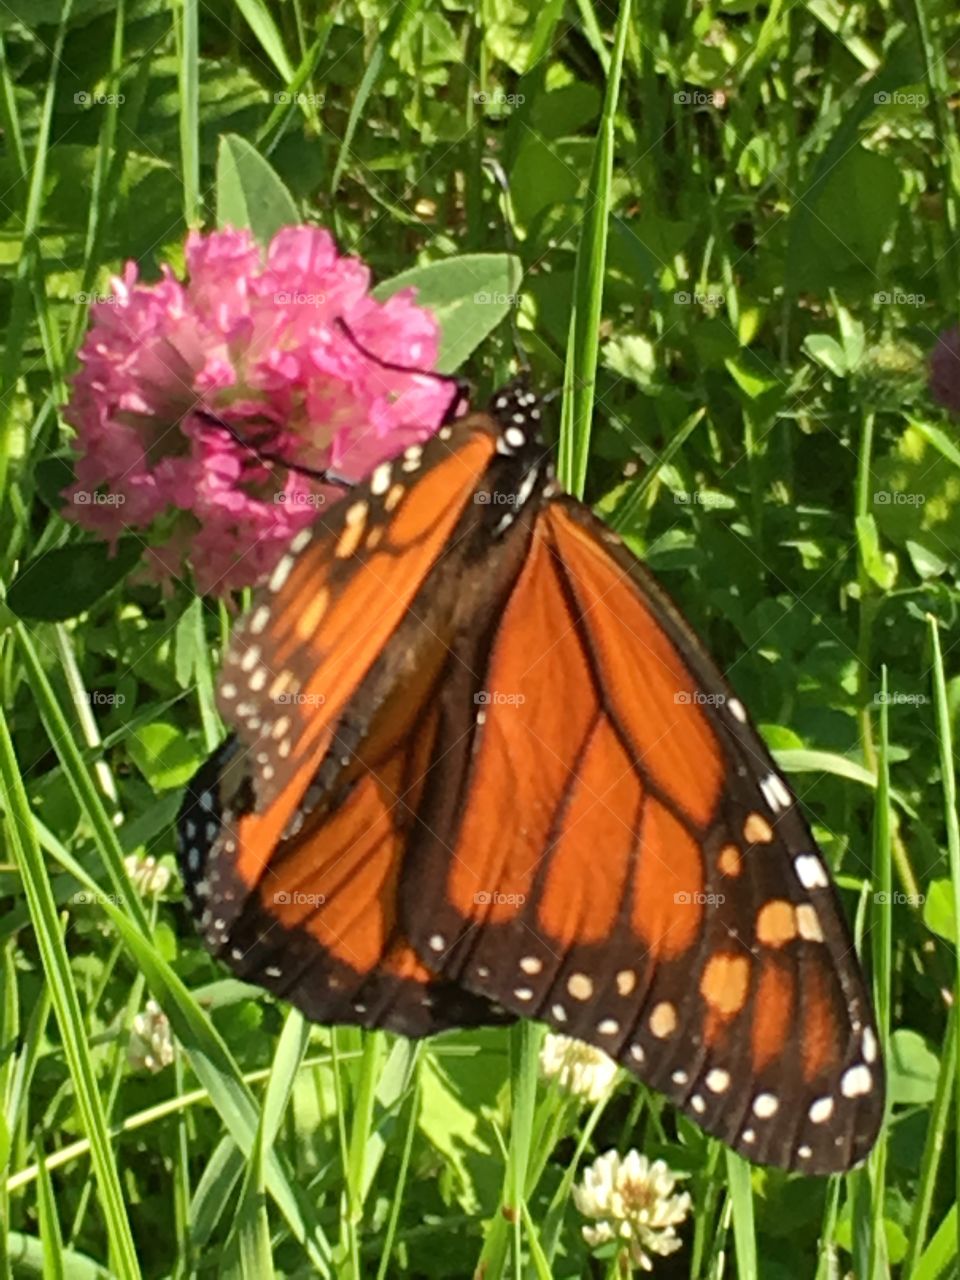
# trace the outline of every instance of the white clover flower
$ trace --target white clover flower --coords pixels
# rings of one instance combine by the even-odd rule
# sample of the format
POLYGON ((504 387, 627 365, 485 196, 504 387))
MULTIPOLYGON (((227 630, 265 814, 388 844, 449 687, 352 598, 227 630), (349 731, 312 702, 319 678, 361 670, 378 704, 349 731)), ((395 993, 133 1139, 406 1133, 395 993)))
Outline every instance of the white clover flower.
POLYGON ((618 1066, 605 1052, 579 1040, 562 1035, 547 1033, 541 1048, 539 1061, 541 1074, 544 1079, 555 1079, 561 1088, 594 1104, 608 1092, 618 1072, 618 1066))
POLYGON ((676 1177, 663 1160, 650 1161, 633 1149, 622 1159, 615 1150, 608 1151, 585 1170, 582 1183, 573 1190, 574 1203, 583 1215, 597 1220, 596 1225, 583 1227, 584 1238, 592 1248, 616 1240, 628 1254, 631 1264, 648 1271, 654 1267, 649 1254, 668 1255, 680 1248, 682 1243, 675 1229, 685 1218, 691 1208, 691 1196, 686 1192, 675 1194, 676 1177))
POLYGON ((124 858, 124 865, 134 886, 142 896, 160 895, 165 891, 171 880, 171 871, 151 856, 141 858, 135 853, 124 858))
POLYGON ((145 1069, 155 1073, 172 1063, 174 1058, 173 1038, 169 1022, 159 1005, 152 999, 148 999, 145 1010, 134 1018, 127 1050, 128 1061, 134 1069, 145 1069))

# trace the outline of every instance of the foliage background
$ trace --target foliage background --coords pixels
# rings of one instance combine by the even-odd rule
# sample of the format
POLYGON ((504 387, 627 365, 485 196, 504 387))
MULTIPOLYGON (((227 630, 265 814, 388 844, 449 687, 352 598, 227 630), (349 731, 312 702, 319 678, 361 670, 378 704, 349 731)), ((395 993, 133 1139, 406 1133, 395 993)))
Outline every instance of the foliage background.
MULTIPOLYGON (((468 1277, 482 1258, 487 1275, 602 1275, 611 1263, 589 1257, 568 1192, 577 1158, 634 1144, 688 1173, 696 1208, 684 1252, 658 1265, 663 1276, 944 1276, 957 1274, 956 915, 958 851, 949 726, 956 732, 960 453, 956 424, 927 395, 925 358, 958 311, 960 154, 955 124, 960 17, 948 3, 650 3, 624 16, 598 2, 366 3, 12 0, 0 9, 0 315, 0 568, 7 591, 0 671, 4 827, 0 887, 3 999, 0 1041, 0 1275, 185 1275, 211 1272, 468 1277), (535 1082, 536 1037, 530 1032, 453 1035, 423 1046, 304 1026, 284 1008, 224 977, 195 941, 175 879, 159 895, 135 892, 121 858, 135 853, 174 868, 172 823, 183 784, 218 739, 209 694, 228 620, 177 582, 169 594, 129 583, 138 548, 111 562, 58 515, 69 433, 59 417, 90 300, 129 257, 152 279, 163 262, 182 263, 183 232, 239 210, 268 221, 278 184, 248 158, 250 146, 269 162, 302 218, 325 224, 384 279, 410 268, 514 246, 523 266, 518 320, 541 386, 576 380, 563 424, 569 478, 586 459, 586 493, 663 578, 752 709, 809 811, 874 967, 882 1016, 890 1018, 891 1127, 867 1170, 827 1184, 742 1167, 628 1081, 590 1116, 535 1082), (163 1007, 183 1048, 156 1074, 127 1056, 131 1025, 150 993, 163 1007), (510 179, 509 211, 482 163, 492 155, 510 179), (252 168, 228 179, 224 152, 252 168)), ((446 320, 481 396, 509 373, 514 352, 506 325, 477 345, 503 311, 484 279, 446 320)))

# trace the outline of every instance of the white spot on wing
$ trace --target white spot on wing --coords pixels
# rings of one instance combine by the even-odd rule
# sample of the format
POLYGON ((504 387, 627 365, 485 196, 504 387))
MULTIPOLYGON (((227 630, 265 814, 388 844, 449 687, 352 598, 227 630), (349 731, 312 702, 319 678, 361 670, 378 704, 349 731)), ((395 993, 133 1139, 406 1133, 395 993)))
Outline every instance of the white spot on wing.
POLYGON ((249 624, 249 629, 252 634, 259 634, 265 629, 270 617, 270 610, 268 606, 264 605, 260 605, 251 616, 249 624))
POLYGON ((824 1096, 815 1100, 810 1106, 808 1114, 811 1121, 815 1124, 821 1124, 828 1120, 833 1113, 834 1109, 834 1102, 832 1098, 828 1096, 824 1096))
POLYGON ((854 1098, 869 1093, 873 1085, 872 1075, 869 1068, 863 1064, 859 1064, 848 1069, 841 1079, 841 1091, 846 1098, 854 1098))
POLYGON ((876 1038, 871 1028, 868 1027, 864 1029, 862 1037, 862 1045, 863 1057, 867 1063, 872 1063, 876 1060, 877 1054, 877 1043, 876 1038))
POLYGON ((758 1118, 765 1119, 772 1117, 779 1110, 779 1100, 773 1093, 765 1092, 757 1095, 753 1103, 753 1112, 758 1118))
POLYGON ((783 781, 777 774, 771 773, 759 783, 761 790, 769 806, 773 812, 777 812, 789 806, 791 802, 791 795, 783 781))
POLYGON ((375 495, 380 496, 385 493, 390 486, 392 475, 392 465, 389 463, 382 463, 373 471, 370 481, 370 491, 375 495))
POLYGON ((794 866, 797 876, 804 888, 810 890, 814 888, 824 888, 828 886, 828 879, 824 868, 819 858, 812 854, 801 854, 794 858, 794 866))
POLYGON ((711 1092, 718 1093, 724 1093, 729 1086, 731 1078, 729 1072, 721 1068, 713 1068, 706 1074, 705 1081, 707 1087, 711 1092))

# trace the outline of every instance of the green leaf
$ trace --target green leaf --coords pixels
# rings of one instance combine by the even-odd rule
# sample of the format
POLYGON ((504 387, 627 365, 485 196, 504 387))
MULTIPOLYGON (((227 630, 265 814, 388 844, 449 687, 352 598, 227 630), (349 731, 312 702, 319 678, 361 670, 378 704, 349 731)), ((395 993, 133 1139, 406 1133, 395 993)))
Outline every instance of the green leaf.
POLYGON ((261 0, 236 0, 236 4, 260 42, 262 47, 274 65, 282 79, 288 84, 294 79, 294 69, 287 55, 282 38, 268 6, 261 0))
POLYGON ((126 538, 119 541, 114 554, 105 542, 82 543, 45 552, 24 566, 11 584, 6 603, 14 613, 25 620, 62 621, 75 617, 86 610, 128 575, 140 558, 144 546, 137 538, 126 538))
POLYGON ((939 577, 945 573, 949 567, 949 562, 936 554, 929 547, 907 538, 905 546, 912 564, 919 577, 924 580, 929 580, 939 577))
POLYGON ((953 887, 949 877, 931 881, 927 889, 923 910, 924 922, 930 930, 951 943, 955 943, 957 939, 957 930, 954 909, 953 887))
POLYGON ((871 514, 856 517, 857 536, 864 566, 871 579, 884 590, 890 590, 896 581, 897 565, 895 557, 890 553, 881 552, 877 523, 871 514))
POLYGON ((264 246, 284 226, 297 224, 300 218, 293 198, 273 168, 248 141, 233 133, 221 138, 218 156, 216 185, 217 197, 217 221, 219 227, 249 228, 259 243, 264 246))
POLYGON ((876 460, 874 467, 873 513, 884 536, 901 546, 909 542, 922 547, 937 559, 960 561, 960 451, 942 431, 924 422, 911 421, 889 454, 876 460))
POLYGON ((177 683, 182 690, 191 687, 201 656, 201 645, 203 637, 202 622, 203 603, 197 596, 182 614, 176 626, 175 639, 175 674, 177 683))
POLYGON ((638 334, 627 334, 611 340, 604 346, 602 355, 604 365, 620 376, 629 379, 637 385, 646 389, 650 387, 656 373, 657 359, 657 346, 647 338, 638 334))
POLYGON ((841 337, 845 366, 851 372, 857 369, 863 356, 865 347, 865 330, 863 324, 852 315, 849 310, 840 303, 836 303, 837 321, 841 337))
POLYGON ((890 1037, 888 1088, 891 1104, 926 1105, 934 1099, 940 1066, 938 1058, 927 1046, 923 1038, 917 1032, 899 1027, 890 1037))
POLYGON ((53 455, 39 462, 33 472, 33 481, 36 493, 51 510, 60 512, 64 505, 63 491, 76 481, 72 455, 53 455))
POLYGON ((436 367, 440 372, 448 373, 456 369, 500 322, 515 303, 522 276, 521 264, 515 256, 503 254, 476 254, 460 256, 406 271, 383 282, 372 293, 381 303, 402 289, 415 287, 417 304, 432 310, 441 328, 440 350, 436 367))
POLYGON ((943 456, 957 467, 960 467, 960 449, 943 430, 933 424, 916 421, 912 424, 943 456))
MULTIPOLYGON (((475 1212, 480 1204, 493 1202, 501 1190, 502 1164, 492 1153, 493 1130, 483 1113, 493 1107, 506 1070, 502 1052, 494 1056, 486 1046, 478 1053, 456 1057, 429 1052, 424 1055, 421 1068, 422 1104, 419 1121, 421 1131, 449 1167, 450 1192, 467 1212, 475 1212)), ((502 1033, 483 1033, 487 1045, 503 1040, 502 1033)))
POLYGON ((796 205, 791 220, 791 241, 787 260, 793 288, 827 294, 845 274, 876 286, 875 272, 885 240, 893 233, 899 213, 902 174, 895 160, 855 145, 829 170, 818 172, 796 205))
POLYGON ((802 348, 818 363, 840 378, 846 377, 849 370, 844 349, 833 337, 825 334, 810 334, 803 340, 802 348))
POLYGON ((168 722, 160 721, 140 727, 132 734, 128 742, 128 748, 131 756, 144 776, 157 792, 181 786, 187 782, 203 761, 203 756, 197 753, 185 734, 174 725, 168 722))
POLYGON ((723 363, 739 388, 752 400, 756 400, 767 393, 784 387, 781 380, 759 366, 757 362, 751 361, 748 353, 744 352, 739 358, 726 358, 723 363))

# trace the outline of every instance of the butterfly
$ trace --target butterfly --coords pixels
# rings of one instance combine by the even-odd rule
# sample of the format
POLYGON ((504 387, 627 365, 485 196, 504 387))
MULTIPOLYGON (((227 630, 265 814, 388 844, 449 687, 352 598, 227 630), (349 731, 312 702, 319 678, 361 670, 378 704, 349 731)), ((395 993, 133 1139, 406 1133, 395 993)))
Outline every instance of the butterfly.
POLYGON ((599 1047, 750 1161, 821 1174, 845 1170, 867 1155, 884 1113, 884 1076, 871 1002, 828 870, 795 799, 736 696, 673 603, 612 530, 560 488, 538 432, 542 404, 523 384, 499 392, 487 413, 469 413, 380 467, 298 536, 234 632, 218 683, 218 709, 234 732, 189 784, 178 820, 178 847, 187 895, 206 945, 232 969, 323 1023, 381 1027, 410 1036, 529 1017, 599 1047))

